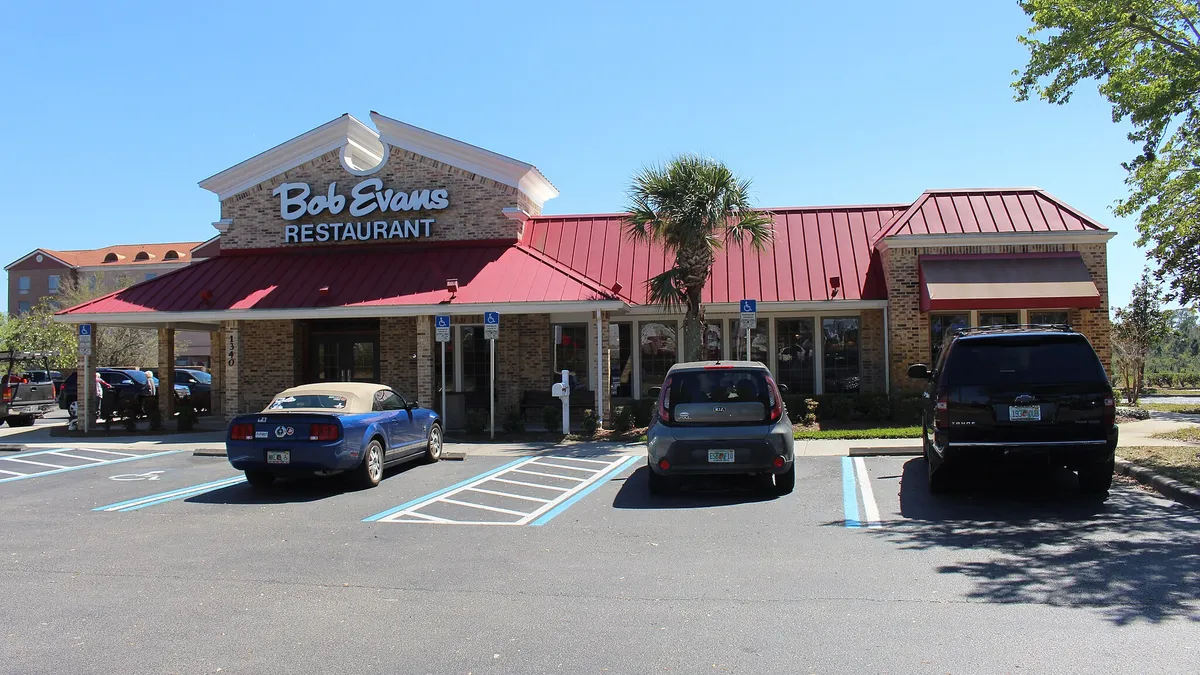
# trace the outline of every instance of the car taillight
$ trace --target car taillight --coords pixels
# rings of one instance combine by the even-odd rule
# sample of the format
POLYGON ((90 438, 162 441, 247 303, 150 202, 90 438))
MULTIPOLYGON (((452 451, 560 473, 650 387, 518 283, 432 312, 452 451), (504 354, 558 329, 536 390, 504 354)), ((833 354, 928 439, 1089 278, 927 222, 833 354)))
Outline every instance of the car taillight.
POLYGON ((1104 413, 1103 418, 1105 426, 1112 426, 1115 424, 1116 410, 1115 401, 1114 397, 1110 396, 1105 398, 1103 402, 1104 406, 1104 413))
POLYGON ((8 403, 12 401, 14 396, 14 392, 15 386, 10 384, 4 387, 3 394, 3 402, 8 403))
POLYGON ((231 427, 230 436, 232 440, 254 440, 254 428, 253 424, 236 424, 231 427))
POLYGON ((658 412, 660 420, 665 423, 670 423, 670 415, 669 410, 670 402, 671 378, 667 378, 663 383, 659 403, 659 408, 658 412))
POLYGON ((338 439, 338 426, 334 424, 311 424, 310 431, 309 440, 318 441, 331 441, 338 439))
POLYGON ((766 379, 768 383, 768 396, 770 408, 769 422, 774 423, 782 418, 784 411, 784 407, 781 395, 773 378, 768 375, 766 379))
POLYGON ((944 392, 939 392, 936 400, 935 409, 935 427, 939 429, 945 429, 949 427, 948 394, 944 392))

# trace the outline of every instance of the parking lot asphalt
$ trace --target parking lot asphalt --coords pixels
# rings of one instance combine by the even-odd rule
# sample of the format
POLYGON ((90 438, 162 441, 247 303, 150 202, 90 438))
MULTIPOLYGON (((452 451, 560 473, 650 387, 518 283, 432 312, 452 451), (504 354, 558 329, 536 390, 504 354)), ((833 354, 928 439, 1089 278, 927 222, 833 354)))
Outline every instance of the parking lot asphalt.
POLYGON ((222 458, 146 452, 119 464, 74 460, 90 467, 0 483, 1 673, 197 673, 400 672, 408 673, 659 672, 1196 672, 1200 663, 1200 520, 1197 513, 1129 485, 1117 485, 1104 505, 1084 499, 1067 471, 964 475, 955 493, 934 498, 926 492, 924 460, 910 457, 801 457, 795 493, 780 498, 761 494, 750 480, 720 479, 694 484, 670 498, 648 496, 643 452, 628 446, 607 451, 588 447, 514 457, 493 455, 390 470, 379 488, 355 491, 336 478, 284 482, 268 492, 254 492, 222 458))

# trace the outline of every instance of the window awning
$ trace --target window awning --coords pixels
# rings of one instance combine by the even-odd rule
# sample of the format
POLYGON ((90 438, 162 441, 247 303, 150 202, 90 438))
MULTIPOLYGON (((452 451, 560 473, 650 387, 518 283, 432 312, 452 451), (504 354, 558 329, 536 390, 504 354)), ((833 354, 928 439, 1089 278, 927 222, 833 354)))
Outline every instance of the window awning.
POLYGON ((1011 310, 1031 308, 1100 308, 1101 296, 1079 252, 1012 255, 923 256, 919 259, 921 292, 920 305, 921 311, 982 310, 1011 310))

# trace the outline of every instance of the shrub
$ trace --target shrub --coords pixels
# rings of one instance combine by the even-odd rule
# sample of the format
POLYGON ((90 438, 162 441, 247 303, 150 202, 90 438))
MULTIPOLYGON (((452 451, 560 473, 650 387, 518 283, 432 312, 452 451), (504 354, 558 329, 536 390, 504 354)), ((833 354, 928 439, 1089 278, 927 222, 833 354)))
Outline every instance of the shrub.
POLYGON ((505 416, 502 425, 503 430, 507 433, 522 433, 526 431, 525 421, 518 410, 510 410, 505 416))
POLYGON ((481 410, 469 410, 465 417, 465 427, 467 432, 471 434, 480 434, 484 432, 488 429, 489 415, 481 410))
POLYGON ((628 433, 634 426, 634 418, 632 408, 629 404, 616 407, 613 424, 614 431, 619 434, 628 433))
POLYGON ((896 423, 908 425, 909 424, 915 425, 921 423, 923 404, 923 397, 918 394, 896 394, 891 397, 891 420, 896 423))
POLYGON ((542 417, 543 423, 547 431, 553 433, 562 433, 562 415, 561 404, 556 405, 547 405, 542 408, 542 417))
POLYGON ((654 409, 657 404, 657 399, 641 399, 633 402, 633 413, 635 426, 639 428, 649 426, 653 413, 654 409))
POLYGON ((589 437, 593 436, 596 434, 599 424, 598 418, 593 409, 586 409, 583 415, 582 424, 585 435, 589 437))

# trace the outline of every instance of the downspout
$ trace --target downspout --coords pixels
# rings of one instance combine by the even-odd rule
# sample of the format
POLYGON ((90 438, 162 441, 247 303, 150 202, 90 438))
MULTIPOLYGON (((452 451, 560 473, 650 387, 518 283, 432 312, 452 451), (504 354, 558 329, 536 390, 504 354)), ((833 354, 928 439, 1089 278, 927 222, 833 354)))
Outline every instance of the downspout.
POLYGON ((595 386, 595 407, 597 422, 599 427, 603 427, 603 396, 602 389, 604 382, 602 340, 602 321, 601 310, 595 310, 596 322, 596 366, 597 380, 595 386))
POLYGON ((890 383, 890 368, 891 364, 890 360, 889 319, 889 306, 885 306, 883 310, 883 334, 885 362, 884 378, 885 380, 885 394, 891 396, 890 383))

